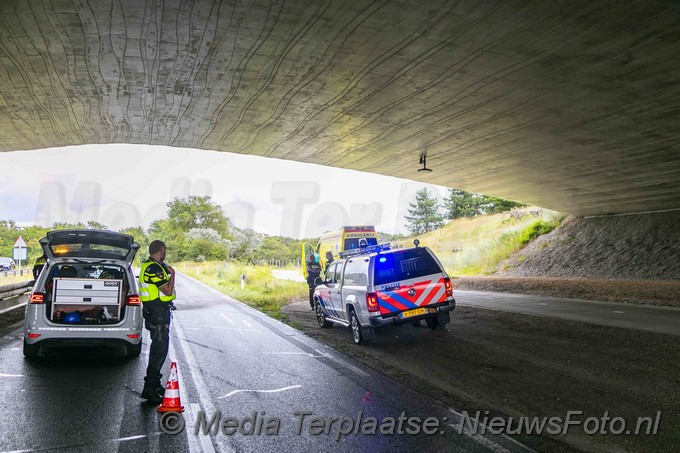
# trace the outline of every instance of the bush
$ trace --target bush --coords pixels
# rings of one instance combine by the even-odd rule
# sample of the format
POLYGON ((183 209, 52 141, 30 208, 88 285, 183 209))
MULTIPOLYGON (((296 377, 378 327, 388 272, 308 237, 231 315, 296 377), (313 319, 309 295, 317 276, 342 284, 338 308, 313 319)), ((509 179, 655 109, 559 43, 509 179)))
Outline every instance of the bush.
POLYGON ((537 220, 530 225, 520 234, 519 241, 521 245, 525 245, 537 237, 550 232, 558 226, 559 226, 559 221, 554 221, 537 220))

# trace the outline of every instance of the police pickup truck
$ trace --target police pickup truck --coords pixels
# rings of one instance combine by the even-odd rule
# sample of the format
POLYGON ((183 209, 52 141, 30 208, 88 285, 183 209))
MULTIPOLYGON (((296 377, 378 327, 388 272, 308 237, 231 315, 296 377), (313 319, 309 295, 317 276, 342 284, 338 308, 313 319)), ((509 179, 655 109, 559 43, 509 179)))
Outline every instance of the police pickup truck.
POLYGON ((359 345, 375 337, 374 329, 381 326, 408 323, 416 325, 423 319, 432 330, 450 321, 450 311, 456 307, 451 280, 434 254, 426 247, 420 247, 416 239, 414 248, 391 250, 388 244, 364 247, 341 253, 341 258, 331 263, 323 279, 319 279, 314 294, 315 313, 320 326, 325 328, 337 324, 351 328, 354 342, 359 345))

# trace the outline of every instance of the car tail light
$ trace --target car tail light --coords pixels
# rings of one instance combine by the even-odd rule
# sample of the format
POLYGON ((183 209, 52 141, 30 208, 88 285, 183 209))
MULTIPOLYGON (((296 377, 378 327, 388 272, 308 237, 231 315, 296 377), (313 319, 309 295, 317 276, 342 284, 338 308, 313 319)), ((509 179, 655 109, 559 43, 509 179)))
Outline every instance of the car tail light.
POLYGON ((138 295, 129 295, 127 299, 127 304, 130 305, 140 305, 141 303, 140 299, 138 295))
POLYGON ((444 281, 445 286, 446 290, 446 295, 448 296, 452 296, 453 294, 453 289, 452 284, 450 278, 445 278, 444 281))
POLYGON ((132 339, 135 339, 139 337, 139 334, 129 334, 126 336, 132 339))
POLYGON ((367 293, 366 296, 366 300, 367 308, 369 312, 374 312, 379 311, 379 306, 378 299, 376 293, 367 293))
POLYGON ((44 296, 46 296, 42 293, 36 292, 31 294, 29 299, 29 303, 34 304, 43 304, 44 302, 44 296))
POLYGON ((41 336, 41 334, 37 334, 33 333, 32 334, 28 334, 27 337, 32 339, 37 338, 41 336))

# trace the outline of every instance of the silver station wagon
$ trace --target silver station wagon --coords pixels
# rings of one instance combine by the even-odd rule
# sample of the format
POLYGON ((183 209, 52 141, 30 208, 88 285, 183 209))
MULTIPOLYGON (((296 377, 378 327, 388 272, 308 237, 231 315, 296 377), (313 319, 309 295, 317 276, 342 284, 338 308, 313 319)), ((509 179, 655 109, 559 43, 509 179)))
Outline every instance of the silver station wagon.
POLYGON ((115 232, 98 230, 59 230, 49 232, 40 242, 47 258, 47 262, 34 285, 26 308, 23 349, 24 355, 29 358, 39 356, 42 349, 60 346, 116 346, 124 348, 129 356, 137 356, 141 353, 143 324, 141 304, 138 295, 136 280, 130 266, 139 247, 131 236, 115 232))

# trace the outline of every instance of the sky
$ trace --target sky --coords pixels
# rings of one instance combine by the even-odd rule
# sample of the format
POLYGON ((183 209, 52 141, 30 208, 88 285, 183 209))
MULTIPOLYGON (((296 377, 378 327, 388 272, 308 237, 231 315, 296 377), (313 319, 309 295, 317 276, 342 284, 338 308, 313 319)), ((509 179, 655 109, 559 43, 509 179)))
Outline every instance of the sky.
POLYGON ((407 233, 404 216, 417 191, 426 185, 438 198, 446 195, 446 188, 407 180, 368 173, 256 156, 182 148, 141 145, 118 144, 114 145, 87 145, 27 151, 0 152, 0 219, 11 219, 24 226, 33 224, 49 226, 56 222, 85 222, 95 220, 114 230, 132 226, 148 227, 153 220, 167 217, 167 201, 192 195, 207 196, 222 209, 235 225, 241 228, 252 228, 262 233, 292 237, 314 237, 345 225, 375 225, 379 231, 387 233, 407 233))

